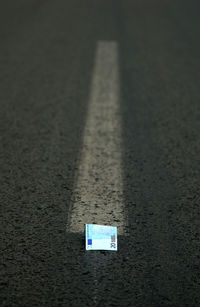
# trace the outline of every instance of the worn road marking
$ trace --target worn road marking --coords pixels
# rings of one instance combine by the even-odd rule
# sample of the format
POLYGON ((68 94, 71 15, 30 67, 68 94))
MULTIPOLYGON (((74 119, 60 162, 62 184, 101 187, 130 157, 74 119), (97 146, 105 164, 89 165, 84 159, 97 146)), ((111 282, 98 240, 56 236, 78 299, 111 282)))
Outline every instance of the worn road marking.
POLYGON ((123 234, 124 223, 125 219, 124 212, 122 168, 121 122, 119 102, 120 98, 120 91, 118 63, 118 47, 117 42, 99 41, 97 47, 93 77, 89 99, 88 113, 84 132, 82 153, 80 159, 80 163, 77 175, 77 180, 75 184, 71 210, 70 209, 68 220, 68 231, 73 232, 84 232, 84 224, 89 223, 118 226, 118 234, 123 234))

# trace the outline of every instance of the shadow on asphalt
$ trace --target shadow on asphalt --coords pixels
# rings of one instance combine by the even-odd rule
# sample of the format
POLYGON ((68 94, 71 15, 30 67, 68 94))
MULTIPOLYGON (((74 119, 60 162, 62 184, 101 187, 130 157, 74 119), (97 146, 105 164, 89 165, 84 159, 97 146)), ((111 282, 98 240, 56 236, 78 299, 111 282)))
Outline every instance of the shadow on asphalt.
MULTIPOLYGON (((121 93, 121 106, 123 138, 123 157, 125 204, 133 253, 129 263, 131 270, 130 276, 134 276, 129 289, 132 289, 132 306, 181 306, 192 305, 197 306, 199 299, 199 294, 197 290, 198 262, 198 250, 195 239, 198 232, 198 223, 193 222, 197 213, 195 206, 195 201, 191 199, 191 189, 185 185, 185 170, 183 166, 187 158, 191 160, 192 151, 185 155, 188 148, 193 147, 191 138, 183 140, 183 129, 189 135, 197 130, 197 121, 195 115, 195 93, 196 89, 192 82, 190 89, 194 96, 194 102, 191 106, 191 96, 187 95, 187 90, 183 95, 182 90, 185 84, 190 84, 191 77, 183 69, 186 60, 196 54, 196 46, 188 37, 188 33, 183 34, 181 29, 174 26, 182 21, 178 11, 177 5, 159 3, 149 4, 148 9, 144 11, 144 3, 127 1, 126 5, 121 2, 117 21, 119 30, 121 93), (188 126, 183 115, 187 112, 192 109, 190 116, 194 119, 188 126), (176 52, 182 48, 181 58, 176 52), (136 288, 138 296, 134 294, 136 288), (192 50, 187 50, 189 45, 192 50), (189 219, 189 215, 194 217, 189 219)), ((195 63, 191 70, 196 74, 196 65, 195 63)), ((195 7, 194 2, 190 9, 195 7)), ((198 186, 194 186, 198 192, 198 186)))

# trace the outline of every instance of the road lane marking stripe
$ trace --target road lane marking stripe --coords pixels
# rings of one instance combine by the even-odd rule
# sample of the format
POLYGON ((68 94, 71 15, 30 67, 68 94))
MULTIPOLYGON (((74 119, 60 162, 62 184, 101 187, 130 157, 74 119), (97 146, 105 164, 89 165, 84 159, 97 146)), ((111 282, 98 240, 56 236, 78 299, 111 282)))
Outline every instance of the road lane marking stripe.
POLYGON ((80 233, 84 231, 84 223, 93 224, 91 223, 118 226, 118 234, 123 234, 125 222, 124 209, 123 184, 122 171, 122 156, 121 123, 119 101, 120 103, 120 85, 118 63, 118 46, 116 42, 112 41, 98 41, 97 46, 96 55, 89 99, 88 111, 83 140, 83 146, 78 169, 77 178, 74 188, 74 192, 71 209, 69 213, 68 222, 68 231, 80 233))

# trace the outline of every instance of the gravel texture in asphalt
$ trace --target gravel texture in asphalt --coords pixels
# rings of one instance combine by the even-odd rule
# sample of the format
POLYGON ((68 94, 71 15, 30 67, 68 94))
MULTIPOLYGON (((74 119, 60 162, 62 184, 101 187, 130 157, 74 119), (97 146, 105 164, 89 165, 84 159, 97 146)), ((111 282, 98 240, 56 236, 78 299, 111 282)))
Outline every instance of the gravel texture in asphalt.
MULTIPOLYGON (((9 0, 1 3, 0 20, 0 194, 0 306, 194 306, 200 306, 200 90, 200 17, 200 2, 196 0, 165 0, 56 0, 9 0), (108 189, 108 204, 114 200, 110 213, 109 224, 122 223, 122 219, 115 220, 117 204, 122 200, 124 231, 118 235, 118 252, 85 251, 83 232, 70 231, 69 221, 73 206, 78 173, 83 152, 91 90, 95 68, 96 47, 99 42, 115 42, 118 47, 118 114, 121 136, 120 147, 112 147, 118 153, 113 156, 113 170, 116 166, 115 158, 120 154, 123 198, 118 194, 118 188, 111 181, 118 178, 109 177, 106 159, 106 151, 110 152, 110 145, 99 151, 99 168, 92 182, 90 173, 85 179, 85 188, 96 193, 90 182, 98 184, 99 177, 105 174, 104 184, 108 189), (102 151, 105 157, 101 161, 102 151)), ((87 211, 92 221, 98 222, 99 212, 105 211, 101 196, 95 201, 93 192, 90 200, 97 210, 87 211)), ((102 100, 108 99, 111 72, 104 76, 102 100)), ((109 141, 109 134, 97 127, 97 140, 102 140, 99 146, 109 141)), ((102 101, 103 113, 97 120, 99 126, 108 120, 106 104, 102 101)), ((98 157, 98 143, 94 149, 98 157)), ((116 123, 112 126, 116 130, 116 123)))

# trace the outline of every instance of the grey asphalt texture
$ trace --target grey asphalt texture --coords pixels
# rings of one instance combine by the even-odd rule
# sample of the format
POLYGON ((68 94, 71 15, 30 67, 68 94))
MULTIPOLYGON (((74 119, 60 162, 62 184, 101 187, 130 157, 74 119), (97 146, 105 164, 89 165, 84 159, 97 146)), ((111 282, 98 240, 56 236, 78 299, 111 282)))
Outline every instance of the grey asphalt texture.
POLYGON ((200 17, 200 2, 196 0, 167 0, 163 1, 157 0, 9 0, 1 1, 0 18, 0 172, 1 207, 0 212, 0 306, 196 306, 200 306, 200 56, 200 17), (120 97, 123 143, 122 149, 126 221, 128 225, 128 236, 119 236, 119 252, 85 251, 84 234, 73 234, 66 232, 67 219, 73 193, 73 188, 79 163, 94 63, 96 45, 99 40, 119 42, 120 97))

